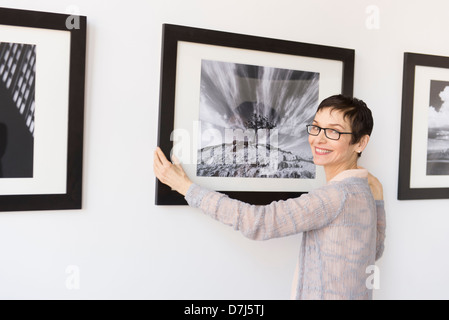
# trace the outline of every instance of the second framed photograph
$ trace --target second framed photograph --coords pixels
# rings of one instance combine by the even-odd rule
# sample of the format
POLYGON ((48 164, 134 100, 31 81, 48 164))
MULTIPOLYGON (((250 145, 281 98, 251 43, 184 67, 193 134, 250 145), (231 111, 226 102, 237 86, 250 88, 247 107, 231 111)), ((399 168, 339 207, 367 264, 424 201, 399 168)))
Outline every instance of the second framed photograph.
POLYGON ((449 57, 412 53, 404 53, 403 93, 400 154, 398 200, 426 199, 444 199, 449 198, 449 57))
MULTIPOLYGON (((311 44, 173 25, 163 25, 163 34, 158 144, 167 156, 176 156, 193 182, 210 189, 226 193, 232 198, 255 204, 267 204, 273 201, 296 197, 325 183, 324 172, 313 164, 306 128, 312 121, 320 100, 336 94, 353 95, 354 50, 350 49, 311 44)), ((156 205, 186 205, 183 197, 158 181, 156 183, 156 205)))

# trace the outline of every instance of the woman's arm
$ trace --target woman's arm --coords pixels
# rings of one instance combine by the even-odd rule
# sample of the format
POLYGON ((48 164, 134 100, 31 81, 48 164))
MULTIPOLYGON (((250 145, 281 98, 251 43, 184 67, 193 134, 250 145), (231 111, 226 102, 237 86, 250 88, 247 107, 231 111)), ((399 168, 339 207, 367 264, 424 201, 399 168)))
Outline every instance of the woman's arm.
POLYGON ((193 184, 187 192, 186 199, 191 206, 200 208, 203 212, 215 219, 238 230, 246 237, 255 240, 264 240, 281 237, 321 228, 329 224, 342 212, 346 198, 346 192, 336 184, 323 187, 302 195, 301 197, 284 201, 277 201, 265 206, 258 206, 231 199, 227 195, 205 189, 197 185, 193 184))
POLYGON ((179 164, 173 164, 167 160, 161 150, 157 148, 154 161, 154 172, 159 180, 185 196, 188 203, 193 207, 199 207, 205 213, 217 220, 231 226, 236 230, 240 230, 246 237, 256 240, 263 240, 285 236, 324 227, 336 218, 343 209, 346 198, 346 193, 339 183, 332 184, 315 190, 298 198, 274 202, 265 206, 255 206, 237 200, 231 199, 226 195, 218 192, 210 191, 192 183, 179 164))
POLYGON ((386 217, 383 198, 383 189, 382 185, 377 178, 369 174, 368 177, 368 182, 372 193, 376 203, 377 217, 377 225, 376 248, 376 256, 375 260, 377 261, 383 255, 384 247, 386 224, 386 217))
POLYGON ((376 260, 380 259, 383 254, 384 250, 384 243, 386 235, 386 217, 384 205, 384 201, 382 200, 376 200, 377 218, 377 227, 376 248, 376 256, 375 260, 376 260))

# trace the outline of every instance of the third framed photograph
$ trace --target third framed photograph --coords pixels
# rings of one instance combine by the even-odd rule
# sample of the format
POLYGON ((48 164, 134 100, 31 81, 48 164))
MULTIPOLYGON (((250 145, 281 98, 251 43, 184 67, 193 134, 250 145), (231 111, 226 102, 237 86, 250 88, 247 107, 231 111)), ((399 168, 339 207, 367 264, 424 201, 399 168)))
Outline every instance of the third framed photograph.
POLYGON ((400 152, 398 200, 424 199, 442 199, 449 198, 449 57, 412 53, 404 53, 403 93, 400 152))
MULTIPOLYGON (((324 172, 313 164, 306 128, 312 121, 319 102, 329 96, 342 93, 348 95, 353 94, 354 50, 327 46, 173 25, 163 25, 163 33, 158 144, 166 155, 177 157, 192 181, 207 188, 225 193, 232 198, 255 204, 266 204, 272 201, 295 197, 325 183, 324 172)), ((184 198, 158 181, 156 189, 156 205, 186 205, 184 198)))

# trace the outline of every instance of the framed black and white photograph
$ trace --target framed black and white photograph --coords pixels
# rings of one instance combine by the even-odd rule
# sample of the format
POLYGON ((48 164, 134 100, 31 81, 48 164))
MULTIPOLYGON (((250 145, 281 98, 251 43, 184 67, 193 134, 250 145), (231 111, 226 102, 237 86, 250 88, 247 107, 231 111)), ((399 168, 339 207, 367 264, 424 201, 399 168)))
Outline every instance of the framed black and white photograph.
POLYGON ((85 54, 86 50, 86 17, 4 8, 0 8, 0 211, 81 209, 84 101, 85 54))
MULTIPOLYGON (((272 201, 296 197, 325 183, 323 168, 314 166, 305 125, 311 123, 320 101, 332 95, 342 93, 351 96, 353 92, 354 50, 239 34, 165 24, 163 31, 158 145, 167 156, 176 156, 191 180, 207 188, 225 193, 233 198, 256 204, 266 204, 272 201)), ((186 203, 183 197, 157 181, 156 192, 156 205, 181 205, 186 203)))
POLYGON ((449 57, 411 53, 404 53, 404 74, 400 157, 398 198, 402 200, 421 199, 440 199, 449 198, 449 57))

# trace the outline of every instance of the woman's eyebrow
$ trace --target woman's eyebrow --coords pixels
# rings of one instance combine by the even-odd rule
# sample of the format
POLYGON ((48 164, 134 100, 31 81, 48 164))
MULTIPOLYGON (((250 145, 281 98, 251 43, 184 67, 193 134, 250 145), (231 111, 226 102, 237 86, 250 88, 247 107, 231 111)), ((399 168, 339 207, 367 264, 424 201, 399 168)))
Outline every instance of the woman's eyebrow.
POLYGON ((344 130, 346 129, 342 126, 343 125, 338 124, 331 124, 329 125, 335 127, 339 127, 344 130))
MULTIPOLYGON (((345 129, 342 125, 338 124, 329 124, 330 127, 339 127, 343 130, 345 130, 345 129)), ((318 124, 319 124, 319 122, 315 120, 313 120, 313 123, 318 124)))

